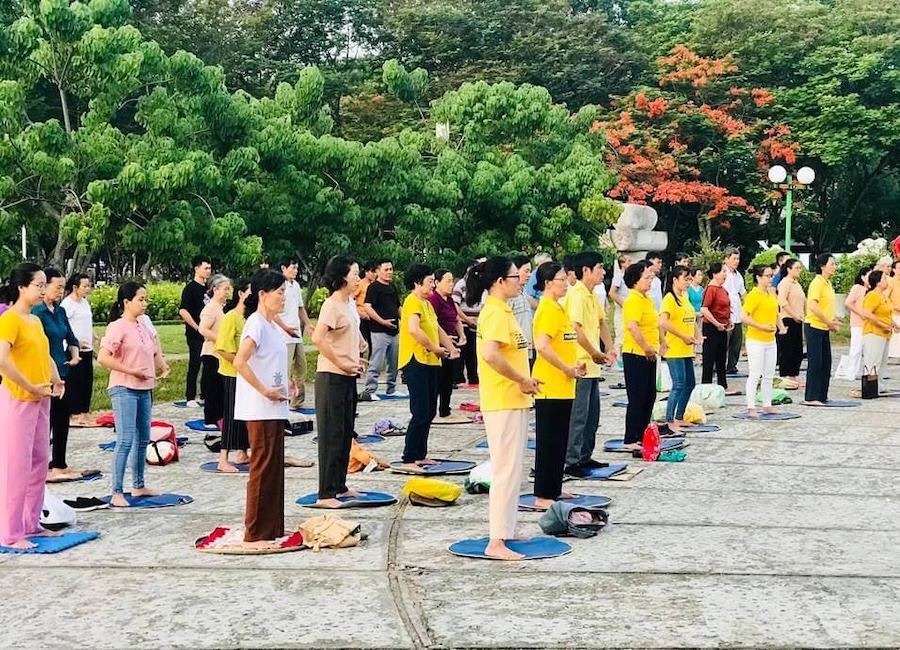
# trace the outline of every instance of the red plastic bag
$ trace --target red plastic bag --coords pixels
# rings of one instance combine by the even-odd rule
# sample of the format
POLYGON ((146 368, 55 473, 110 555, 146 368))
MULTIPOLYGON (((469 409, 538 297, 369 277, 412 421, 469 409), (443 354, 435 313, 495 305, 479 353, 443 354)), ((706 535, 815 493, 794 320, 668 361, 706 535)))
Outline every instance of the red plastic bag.
POLYGON ((644 461, 653 462, 658 459, 661 445, 658 426, 652 421, 646 428, 643 435, 642 448, 642 457, 644 461))

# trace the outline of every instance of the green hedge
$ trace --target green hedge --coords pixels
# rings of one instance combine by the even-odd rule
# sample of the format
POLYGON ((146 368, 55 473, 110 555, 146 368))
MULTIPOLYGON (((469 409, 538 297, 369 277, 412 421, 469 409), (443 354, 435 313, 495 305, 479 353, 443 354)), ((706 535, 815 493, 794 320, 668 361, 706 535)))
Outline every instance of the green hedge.
MULTIPOLYGON (((148 298, 148 306, 147 313, 153 322, 174 321, 181 322, 178 313, 180 305, 181 293, 185 284, 169 282, 147 284, 148 298)), ((93 310, 95 322, 100 323, 107 321, 110 308, 115 301, 119 285, 103 285, 95 287, 89 297, 89 302, 93 310)), ((307 310, 311 318, 317 318, 322 304, 329 294, 324 287, 320 287, 310 297, 307 303, 307 310)))
MULTIPOLYGON (((147 285, 148 303, 147 315, 155 322, 179 320, 178 312, 180 305, 181 293, 185 284, 169 282, 161 282, 147 285)), ((95 322, 101 323, 108 321, 109 309, 115 301, 119 285, 102 285, 94 288, 88 299, 93 311, 95 322)))
POLYGON ((837 268, 832 280, 834 288, 837 293, 848 293, 852 287, 857 273, 864 267, 872 268, 881 256, 881 254, 875 253, 870 254, 852 255, 843 255, 837 263, 837 268))

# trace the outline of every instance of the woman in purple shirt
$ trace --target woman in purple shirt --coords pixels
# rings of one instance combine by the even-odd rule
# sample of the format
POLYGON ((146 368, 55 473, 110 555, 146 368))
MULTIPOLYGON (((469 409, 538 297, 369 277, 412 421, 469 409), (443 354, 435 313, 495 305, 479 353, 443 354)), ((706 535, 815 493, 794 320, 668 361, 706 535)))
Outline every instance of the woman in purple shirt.
MULTIPOLYGON (((465 345, 466 339, 461 321, 458 316, 457 307, 451 296, 454 285, 454 276, 448 269, 438 269, 435 273, 436 284, 435 289, 428 297, 436 313, 439 326, 453 341, 457 347, 465 345)), ((454 383, 454 360, 444 358, 442 362, 439 380, 439 400, 438 417, 434 420, 433 424, 451 424, 468 422, 469 419, 451 415, 450 401, 454 383)))

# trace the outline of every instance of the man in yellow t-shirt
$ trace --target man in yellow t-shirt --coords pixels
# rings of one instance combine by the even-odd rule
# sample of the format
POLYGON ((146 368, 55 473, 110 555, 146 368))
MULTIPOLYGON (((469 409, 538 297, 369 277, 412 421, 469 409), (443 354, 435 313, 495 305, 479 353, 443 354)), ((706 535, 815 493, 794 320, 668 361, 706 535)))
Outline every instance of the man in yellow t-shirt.
POLYGON ((818 273, 810 284, 807 293, 807 313, 804 325, 804 332, 807 343, 807 378, 804 403, 819 407, 827 401, 831 374, 832 356, 830 341, 830 331, 837 331, 839 324, 835 319, 835 293, 830 280, 836 269, 835 259, 830 254, 825 253, 818 256, 815 261, 815 267, 818 273))
POLYGON ((586 251, 573 256, 571 265, 577 281, 566 294, 563 305, 576 332, 578 347, 576 361, 586 367, 585 375, 576 379, 575 397, 569 427, 566 461, 566 473, 576 476, 603 465, 592 459, 600 417, 599 379, 601 374, 599 363, 614 363, 616 355, 606 322, 606 315, 594 293, 594 288, 603 278, 603 258, 598 252, 586 251), (601 339, 607 352, 602 352, 598 347, 601 339))

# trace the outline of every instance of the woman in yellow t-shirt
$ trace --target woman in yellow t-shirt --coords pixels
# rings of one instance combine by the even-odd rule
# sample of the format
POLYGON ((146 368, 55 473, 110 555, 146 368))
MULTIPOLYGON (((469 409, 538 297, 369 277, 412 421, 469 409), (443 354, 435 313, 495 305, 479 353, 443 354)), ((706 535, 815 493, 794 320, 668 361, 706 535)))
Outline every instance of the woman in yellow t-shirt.
POLYGON ((886 273, 876 269, 869 274, 869 290, 862 302, 861 313, 863 320, 863 374, 875 373, 880 376, 884 371, 888 360, 889 350, 889 342, 893 332, 900 331, 900 328, 894 326, 892 320, 892 306, 886 295, 890 280, 886 273))
POLYGON ((666 407, 666 423, 671 430, 688 425, 683 419, 684 412, 696 383, 694 368, 694 358, 695 346, 698 341, 696 335, 696 312, 687 291, 691 283, 691 273, 688 267, 675 265, 669 277, 669 287, 663 299, 659 320, 660 327, 665 333, 665 338, 668 348, 665 359, 672 381, 672 385, 666 407))
POLYGON ((517 267, 506 257, 494 257, 472 267, 467 278, 465 299, 468 304, 477 304, 485 290, 488 294, 479 317, 476 341, 479 381, 479 395, 488 441, 492 469, 489 510, 490 539, 485 552, 487 556, 504 560, 520 560, 523 556, 506 547, 506 541, 516 538, 518 501, 527 436, 529 410, 532 405, 532 396, 539 391, 540 381, 529 376, 528 343, 507 302, 519 293, 519 276, 517 267))
POLYGON ((439 327, 437 317, 429 298, 435 287, 434 271, 424 264, 412 264, 404 276, 405 286, 410 292, 404 301, 400 316, 398 366, 408 387, 411 418, 407 427, 402 462, 420 467, 436 464, 434 460, 427 458, 427 450, 430 427, 437 413, 441 361, 446 358, 457 358, 459 353, 447 334, 439 327))
POLYGON ((743 307, 742 320, 746 328, 746 344, 748 359, 748 376, 746 384, 747 414, 751 417, 757 417, 756 406, 756 397, 757 387, 761 380, 762 408, 763 413, 774 413, 772 406, 773 383, 777 360, 776 332, 783 335, 787 331, 779 313, 778 299, 770 290, 774 271, 770 265, 756 265, 753 270, 756 285, 746 296, 743 307))
POLYGON ((52 397, 61 398, 64 393, 64 385, 51 358, 48 339, 39 319, 31 314, 31 309, 42 303, 46 287, 45 274, 37 264, 23 262, 13 270, 2 301, 13 304, 0 318, 0 374, 3 378, 0 388, 0 411, 3 415, 3 426, 0 432, 0 473, 4 478, 4 488, 0 493, 0 545, 18 549, 30 549, 37 545, 27 538, 55 534, 42 528, 40 521, 44 498, 50 447, 50 403, 52 397))
POLYGON ((629 293, 623 305, 624 340, 622 357, 628 403, 626 414, 624 448, 631 450, 641 450, 644 431, 651 420, 656 394, 656 380, 657 358, 667 353, 667 344, 665 340, 660 341, 659 321, 652 299, 647 295, 655 274, 645 261, 632 264, 625 272, 624 281, 629 293))
POLYGON ((218 471, 225 473, 235 473, 239 470, 229 462, 229 451, 236 451, 234 462, 240 464, 249 463, 248 449, 250 445, 245 421, 234 419, 237 375, 233 362, 240 345, 240 338, 246 319, 245 315, 256 311, 258 298, 252 292, 249 279, 245 278, 235 282, 233 294, 225 308, 226 312, 219 323, 214 348, 219 360, 218 371, 222 382, 223 396, 223 409, 218 471))
POLYGON ((569 424, 575 395, 575 378, 585 376, 586 364, 577 362, 577 335, 568 314, 559 301, 565 296, 568 287, 566 274, 561 265, 554 262, 546 262, 537 269, 535 286, 537 291, 543 292, 533 320, 533 334, 534 346, 537 353, 531 376, 541 383, 535 402, 536 451, 535 456, 535 479, 534 492, 537 508, 548 509, 557 499, 572 497, 561 492, 567 449, 569 424))

